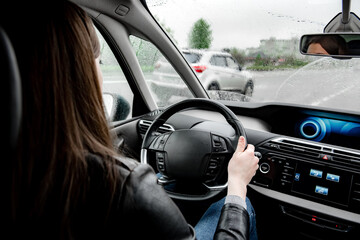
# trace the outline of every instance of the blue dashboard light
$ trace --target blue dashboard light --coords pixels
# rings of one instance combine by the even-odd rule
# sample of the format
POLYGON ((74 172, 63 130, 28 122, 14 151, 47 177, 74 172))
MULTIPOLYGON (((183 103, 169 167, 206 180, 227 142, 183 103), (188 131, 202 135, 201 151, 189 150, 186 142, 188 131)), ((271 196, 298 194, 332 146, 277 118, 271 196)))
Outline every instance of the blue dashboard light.
POLYGON ((360 124, 356 123, 347 123, 343 125, 340 131, 340 134, 350 136, 360 136, 360 124))
POLYGON ((320 112, 312 112, 313 116, 307 115, 299 120, 295 126, 295 132, 294 136, 316 142, 322 142, 332 144, 339 145, 352 148, 360 149, 360 118, 353 119, 357 121, 358 122, 349 122, 353 118, 348 118, 345 116, 341 116, 328 114, 324 114, 320 112), (334 118, 328 118, 333 116, 334 118))
POLYGON ((331 128, 330 123, 329 125, 325 119, 325 121, 322 119, 318 117, 309 117, 302 121, 300 125, 300 134, 303 138, 319 142, 320 141, 331 131, 331 128))
POLYGON ((304 122, 303 122, 300 127, 301 134, 305 137, 310 139, 315 137, 319 134, 320 130, 320 127, 318 123, 312 120, 308 120, 304 122))

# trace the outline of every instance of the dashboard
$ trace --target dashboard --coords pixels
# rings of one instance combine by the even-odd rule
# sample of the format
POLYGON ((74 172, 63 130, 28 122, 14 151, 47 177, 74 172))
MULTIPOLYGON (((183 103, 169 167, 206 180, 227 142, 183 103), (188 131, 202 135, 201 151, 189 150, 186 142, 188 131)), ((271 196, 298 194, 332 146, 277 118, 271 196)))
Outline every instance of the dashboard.
MULTIPOLYGON (((277 214, 290 217, 312 225, 317 225, 324 229, 330 229, 336 232, 348 233, 352 229, 360 230, 360 119, 357 114, 332 112, 328 110, 314 109, 306 109, 302 107, 285 105, 264 105, 258 104, 242 106, 238 102, 236 105, 226 104, 236 114, 246 130, 248 142, 255 145, 256 149, 262 156, 259 163, 259 169, 249 185, 256 197, 251 198, 259 212, 259 220, 263 219, 262 226, 267 226, 272 231, 268 218, 277 214), (280 213, 274 211, 280 205, 280 213)), ((183 129, 189 129, 199 125, 204 122, 218 122, 219 125, 213 125, 212 131, 216 132, 221 129, 220 133, 231 136, 234 132, 230 125, 228 130, 223 126, 226 121, 222 115, 216 112, 199 109, 191 109, 176 114, 172 117, 158 131, 165 132, 183 129)), ((153 115, 142 119, 138 128, 143 137, 152 120, 157 116, 153 115)), ((286 217, 283 224, 287 224, 286 217)))

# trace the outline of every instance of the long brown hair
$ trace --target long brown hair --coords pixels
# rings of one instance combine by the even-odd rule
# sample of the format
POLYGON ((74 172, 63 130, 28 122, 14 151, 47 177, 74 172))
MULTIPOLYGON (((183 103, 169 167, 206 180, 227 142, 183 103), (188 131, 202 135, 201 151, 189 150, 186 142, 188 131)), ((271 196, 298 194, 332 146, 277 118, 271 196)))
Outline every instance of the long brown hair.
POLYGON ((117 175, 113 167, 114 160, 111 156, 115 155, 103 107, 101 87, 99 83, 95 63, 95 59, 99 53, 99 47, 91 20, 81 8, 69 1, 40 1, 47 2, 44 10, 39 10, 34 2, 30 0, 32 9, 20 6, 31 13, 22 24, 18 31, 9 28, 9 35, 13 42, 21 72, 23 95, 23 114, 16 159, 13 162, 12 192, 11 196, 12 204, 12 218, 14 222, 26 219, 38 218, 49 213, 49 209, 59 216, 59 232, 68 231, 72 211, 85 198, 88 180, 88 169, 86 157, 88 153, 93 153, 103 157, 109 189, 115 191, 117 175), (55 200, 55 206, 49 206, 49 200, 55 200))

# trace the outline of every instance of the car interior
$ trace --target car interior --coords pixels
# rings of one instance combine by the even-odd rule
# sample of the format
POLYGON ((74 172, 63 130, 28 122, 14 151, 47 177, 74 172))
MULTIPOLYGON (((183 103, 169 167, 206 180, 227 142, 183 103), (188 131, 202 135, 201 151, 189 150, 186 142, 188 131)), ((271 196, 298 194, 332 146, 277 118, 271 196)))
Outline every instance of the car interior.
MULTIPOLYGON (((259 239, 359 239, 360 235, 360 111, 326 107, 303 105, 299 103, 240 101, 225 99, 218 100, 202 86, 195 73, 176 45, 151 13, 145 0, 71 0, 86 10, 93 20, 94 25, 112 53, 122 72, 127 86, 115 91, 115 86, 104 87, 104 100, 111 129, 114 136, 114 146, 119 150, 145 164, 150 164, 156 173, 161 175, 158 181, 178 206, 190 224, 195 225, 209 205, 226 195, 227 179, 226 166, 235 148, 238 136, 245 136, 248 144, 254 144, 259 161, 259 169, 249 185, 247 195, 255 208, 258 234, 259 239), (164 90, 157 92, 152 87, 157 85, 148 79, 142 68, 138 53, 134 47, 135 39, 140 39, 150 43, 167 59, 183 81, 182 85, 176 87, 181 97, 175 99, 170 88, 175 86, 162 83, 164 90)), ((360 9, 350 9, 350 1, 343 0, 344 8, 339 10, 341 16, 351 19, 346 24, 341 17, 333 17, 327 27, 331 33, 342 32, 349 34, 359 34, 360 19, 353 12, 360 9)), ((4 63, 3 56, 11 54, 5 34, 0 30, 0 49, 2 65, 17 66, 12 56, 9 63, 4 63)), ((19 119, 20 105, 6 102, 5 105, 19 107, 10 109, 11 122, 15 127, 9 129, 15 132, 7 135, 13 145, 13 136, 16 136, 16 123, 12 119, 19 119)), ((19 87, 16 81, 16 72, 7 74, 12 91, 11 96, 18 96, 19 87)), ((331 56, 335 59, 360 57, 356 52, 350 56, 331 56)), ((228 94, 226 98, 237 98, 228 94)), ((359 78, 354 73, 353 78, 359 78)))

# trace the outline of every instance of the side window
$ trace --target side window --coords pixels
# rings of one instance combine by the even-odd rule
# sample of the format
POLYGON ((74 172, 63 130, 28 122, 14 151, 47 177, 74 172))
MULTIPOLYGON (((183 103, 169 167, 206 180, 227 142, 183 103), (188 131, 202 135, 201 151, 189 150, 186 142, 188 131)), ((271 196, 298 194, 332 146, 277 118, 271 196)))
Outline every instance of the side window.
MULTIPOLYGON (((109 94, 115 97, 115 99, 119 104, 118 108, 115 112, 116 116, 115 116, 114 120, 122 120, 126 119, 131 118, 132 114, 132 104, 134 95, 131 90, 127 80, 119 64, 109 46, 99 31, 96 28, 97 33, 100 43, 100 67, 102 72, 103 78, 103 83, 102 90, 104 94, 104 102, 107 107, 109 102, 112 103, 111 99, 108 98, 109 94)), ((110 109, 107 108, 108 114, 110 113, 110 109)))
POLYGON ((226 67, 227 65, 226 66, 226 61, 225 57, 220 56, 216 56, 214 57, 215 63, 215 65, 221 67, 226 67))
POLYGON ((226 58, 228 67, 234 69, 239 69, 239 65, 237 64, 233 58, 229 57, 226 58))
POLYGON ((130 40, 139 62, 147 84, 151 92, 159 107, 166 107, 172 104, 188 98, 193 98, 193 95, 183 80, 173 67, 162 54, 156 46, 149 42, 134 36, 130 36, 130 40))
POLYGON ((210 64, 215 66, 216 64, 215 60, 215 56, 212 56, 210 60, 210 64))
POLYGON ((183 54, 186 60, 190 63, 198 63, 200 61, 201 57, 201 55, 200 54, 192 53, 188 53, 184 52, 183 54))

